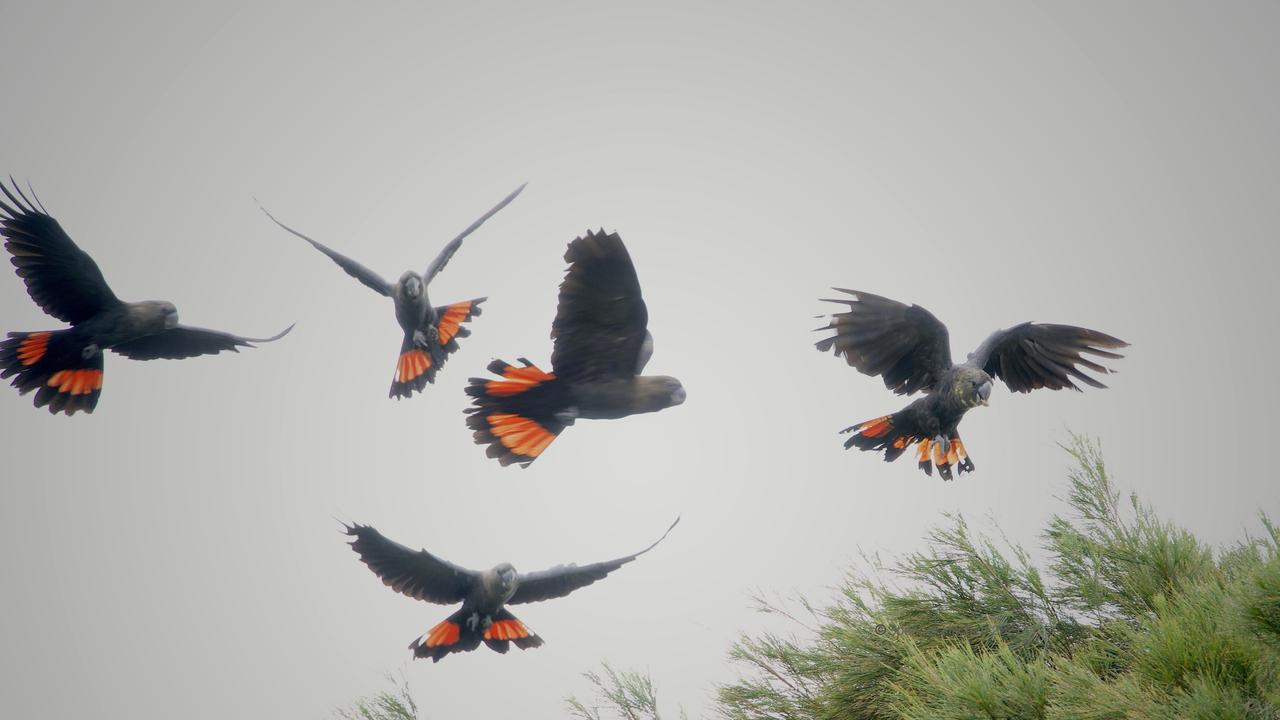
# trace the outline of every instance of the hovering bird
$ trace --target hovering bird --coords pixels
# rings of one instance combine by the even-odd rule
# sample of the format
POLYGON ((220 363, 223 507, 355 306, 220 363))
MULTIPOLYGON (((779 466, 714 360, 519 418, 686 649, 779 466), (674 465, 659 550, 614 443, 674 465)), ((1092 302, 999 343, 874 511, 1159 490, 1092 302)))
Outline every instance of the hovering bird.
POLYGON ((486 367, 502 379, 471 378, 465 392, 473 398, 467 421, 477 444, 489 445, 485 453, 505 466, 516 462, 526 468, 576 418, 611 419, 660 410, 683 403, 687 393, 674 377, 640 375, 653 352, 653 337, 646 329, 648 316, 633 263, 619 235, 602 231, 574 239, 563 256, 570 266, 560 287, 557 313, 550 332, 554 342, 550 374, 521 357, 517 367, 497 359, 486 367))
POLYGON ((854 298, 824 300, 849 305, 849 311, 832 315, 829 324, 815 331, 835 333, 815 343, 820 352, 831 350, 863 374, 883 377, 886 387, 903 396, 923 390, 926 394, 899 411, 842 430, 852 434, 843 446, 883 452, 885 461, 892 462, 916 442, 918 465, 929 476, 935 466, 944 480, 951 480, 954 465, 961 474, 975 470, 957 428, 967 410, 988 405, 994 378, 1001 378, 1011 391, 1024 393, 1039 388, 1081 390, 1072 379, 1100 389, 1106 386, 1081 370, 1080 366, 1101 374, 1115 372, 1085 357, 1085 353, 1110 360, 1123 357, 1111 351, 1129 344, 1101 332, 1073 326, 1028 322, 992 333, 962 364, 952 364, 947 327, 928 311, 866 292, 834 288, 854 298))
POLYGON ((12 190, 0 182, 7 203, 0 199, 0 233, 18 276, 24 280, 31 299, 48 314, 71 325, 69 329, 31 332, 10 332, 0 346, 0 378, 13 378, 10 384, 22 394, 35 390, 34 405, 71 416, 78 411, 93 413, 103 386, 103 350, 110 350, 134 360, 178 359, 216 353, 279 339, 292 329, 292 325, 273 337, 256 339, 179 324, 175 305, 164 301, 123 302, 116 297, 93 259, 80 249, 47 211, 32 190, 30 200, 15 183, 12 190))
POLYGON ((263 212, 274 222, 288 232, 306 241, 330 258, 347 273, 369 288, 393 300, 396 318, 404 333, 401 349, 388 396, 396 399, 407 398, 424 389, 427 383, 433 383, 436 374, 449 355, 458 349, 456 338, 468 337, 471 331, 461 324, 482 313, 479 305, 488 298, 482 297, 438 307, 432 306, 427 291, 431 280, 443 270, 464 239, 491 217, 510 203, 525 188, 522 184, 448 243, 422 275, 410 270, 404 272, 396 283, 392 284, 370 269, 280 222, 263 207, 263 212))
POLYGON ((502 563, 482 572, 466 569, 437 557, 425 550, 416 551, 386 538, 373 528, 356 524, 345 526, 346 534, 357 538, 349 544, 364 563, 390 588, 412 598, 438 604, 463 603, 459 609, 408 646, 417 658, 431 657, 434 663, 453 652, 473 651, 482 641, 495 652, 506 653, 511 642, 521 649, 539 647, 544 643, 504 606, 559 598, 599 580, 653 548, 664 539, 679 521, 679 516, 661 537, 642 551, 618 559, 581 566, 572 564, 520 575, 510 563, 502 563))

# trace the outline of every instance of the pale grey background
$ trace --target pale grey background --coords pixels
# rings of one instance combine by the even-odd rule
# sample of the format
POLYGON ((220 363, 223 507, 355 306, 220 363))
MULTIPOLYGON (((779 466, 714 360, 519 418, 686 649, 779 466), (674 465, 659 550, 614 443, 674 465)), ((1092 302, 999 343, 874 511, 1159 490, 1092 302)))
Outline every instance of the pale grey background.
MULTIPOLYGON (((777 626, 749 609, 752 587, 822 597, 861 549, 895 555, 915 548, 944 510, 999 518, 1011 537, 1032 544, 1062 495, 1067 428, 1100 435, 1116 477, 1174 519, 1219 544, 1255 528, 1257 508, 1280 512, 1275 476, 1276 229, 1280 224, 1279 6, 1274 3, 855 4, 521 3, 117 3, 1 3, 0 171, 29 182, 123 298, 174 300, 185 322, 259 335, 298 322, 286 341, 236 356, 144 364, 109 356, 102 400, 94 416, 52 417, 6 387, 0 394, 3 611, 0 615, 0 715, 7 717, 312 717, 384 685, 382 673, 404 668, 428 717, 562 717, 562 696, 587 689, 579 674, 605 657, 619 667, 651 670, 665 700, 704 711, 735 635, 777 626), (979 473, 951 484, 841 448, 837 430, 905 403, 810 345, 828 285, 851 286, 922 304, 949 324, 958 357, 993 329, 1029 319, 1095 326, 1134 343, 1107 391, 996 396, 963 424, 979 473), (641 274, 657 346, 649 371, 681 377, 690 400, 669 412, 571 428, 526 472, 487 461, 462 423, 463 383, 493 357, 546 359, 564 244, 589 226, 622 233, 641 274), (410 663, 406 644, 449 612, 386 591, 344 545, 335 518, 373 523, 391 537, 476 568, 508 559, 523 569, 617 556, 648 544, 678 512, 685 520, 662 547, 597 586, 518 614, 548 641, 544 649, 410 663), (254 202, 391 277, 426 264, 446 239, 523 180, 527 192, 466 243, 431 291, 438 302, 490 295, 470 337, 426 395, 399 404, 385 398, 400 339, 389 305, 261 216, 254 202)), ((54 329, 9 273, 0 284, 0 329, 54 329)))

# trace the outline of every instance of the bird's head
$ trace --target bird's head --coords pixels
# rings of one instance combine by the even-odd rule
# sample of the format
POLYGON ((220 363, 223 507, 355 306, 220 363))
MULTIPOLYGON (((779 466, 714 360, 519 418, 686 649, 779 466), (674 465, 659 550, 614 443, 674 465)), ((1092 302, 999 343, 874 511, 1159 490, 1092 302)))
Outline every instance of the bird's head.
POLYGON ((636 380, 640 394, 643 399, 641 412, 651 412, 682 404, 687 397, 686 392, 679 380, 669 376, 638 376, 636 380))
POLYGON ((993 387, 993 380, 989 374, 982 370, 977 368, 962 367, 956 376, 954 388, 956 396, 968 407, 985 406, 989 405, 989 400, 993 387))
POLYGON ((406 298, 415 300, 423 294, 423 283, 421 277, 416 273, 412 271, 406 271, 401 277, 399 281, 403 293, 406 298))
POLYGON ((502 563, 495 568, 500 583, 504 590, 509 590, 515 587, 517 572, 513 566, 509 563, 502 563))
POLYGON ((130 305, 138 312, 154 327, 159 327, 166 330, 176 327, 179 321, 176 307, 173 303, 166 301, 144 301, 130 305))

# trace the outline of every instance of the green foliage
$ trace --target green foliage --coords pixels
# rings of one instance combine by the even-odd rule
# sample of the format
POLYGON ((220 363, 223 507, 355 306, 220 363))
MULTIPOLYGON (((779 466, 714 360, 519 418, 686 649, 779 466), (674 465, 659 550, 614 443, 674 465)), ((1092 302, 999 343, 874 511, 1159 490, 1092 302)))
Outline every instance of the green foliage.
MULTIPOLYGON (((1280 717, 1280 532, 1263 516, 1264 538, 1249 538, 1216 554, 1185 530, 1163 520, 1132 496, 1125 503, 1114 489, 1097 445, 1077 436, 1066 449, 1077 465, 1069 475, 1068 516, 1054 516, 1043 538, 1049 560, 1047 573, 1034 566, 1022 546, 975 536, 961 516, 929 534, 929 551, 906 556, 892 567, 849 575, 832 606, 815 612, 819 623, 806 639, 773 635, 740 638, 729 654, 745 670, 742 680, 719 688, 718 714, 729 720, 913 720, 1044 718, 1048 720, 1135 720, 1149 718, 1238 718, 1245 720, 1280 717)), ((784 613, 777 604, 764 609, 784 613)))
MULTIPOLYGON (((596 698, 590 707, 573 696, 566 700, 571 717, 581 720, 602 720, 613 717, 629 720, 660 720, 656 690, 649 675, 633 672, 616 672, 606 661, 602 665, 603 675, 589 670, 584 675, 596 689, 596 698)), ((686 717, 681 710, 681 718, 686 717)))
POLYGON ((409 692, 407 682, 403 677, 397 678, 389 675, 388 680, 394 685, 393 689, 381 691, 374 695, 358 700, 349 707, 338 709, 334 715, 340 720, 418 720, 417 707, 409 692))

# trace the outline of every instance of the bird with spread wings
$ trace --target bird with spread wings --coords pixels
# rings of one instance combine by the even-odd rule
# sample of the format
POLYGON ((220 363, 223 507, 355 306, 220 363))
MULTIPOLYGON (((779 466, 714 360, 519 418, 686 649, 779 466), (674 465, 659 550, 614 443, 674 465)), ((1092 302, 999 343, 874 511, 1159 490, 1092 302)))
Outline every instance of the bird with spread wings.
POLYGON ((427 293, 429 284, 444 268, 460 247, 463 240, 518 196, 524 188, 522 184, 448 243, 421 275, 411 270, 405 271, 396 283, 391 283, 372 270, 282 223, 263 207, 263 212, 282 229, 304 240, 331 259, 348 274, 376 292, 393 300, 396 318, 403 332, 402 345, 388 396, 397 399, 410 397, 433 382, 437 372, 449 356, 458 349, 457 339, 469 336, 471 331, 461 324, 482 313, 480 304, 488 298, 481 297, 437 307, 432 305, 427 293))
POLYGON ((648 315, 633 262, 619 235, 601 230, 574 239, 563 256, 570 265, 560 287, 557 312, 550 331, 554 342, 549 374, 522 357, 518 367, 496 359, 486 368, 499 379, 471 378, 465 392, 473 398, 467 420, 477 444, 487 445, 486 454, 506 465, 517 463, 527 468, 567 426, 579 418, 615 419, 641 413, 654 412, 683 403, 687 393, 675 377, 641 375, 653 351, 653 338, 647 329, 648 315))
POLYGON ((953 365, 947 327, 926 309, 861 291, 835 288, 853 297, 825 301, 848 305, 848 311, 832 315, 829 324, 816 331, 834 333, 815 344, 820 352, 831 350, 864 375, 881 376, 887 388, 900 395, 926 393, 900 411, 846 428, 842 433, 852 433, 844 445, 870 451, 884 451, 884 460, 891 463, 917 442, 918 467, 930 476, 935 466, 944 480, 951 480, 953 466, 962 474, 975 468, 959 433, 958 425, 969 408, 988 405, 994 378, 999 378, 1014 392, 1026 393, 1039 388, 1080 390, 1076 381, 1099 389, 1105 386, 1080 368, 1101 374, 1115 372, 1084 355, 1113 360, 1123 357, 1113 351, 1129 344, 1102 332, 1074 326, 1026 322, 991 334, 963 363, 953 365))
POLYGON ((360 558, 388 587, 411 598, 437 604, 463 603, 459 609, 409 645, 416 659, 430 657, 435 663, 451 653, 475 650, 482 642, 497 653, 506 653, 512 643, 521 649, 540 647, 544 642, 508 610, 506 606, 560 598, 599 580, 650 550, 663 540, 679 521, 678 517, 660 538, 642 551, 617 559, 580 566, 573 564, 557 566, 543 571, 518 573, 510 563, 502 563, 484 571, 470 570, 442 559, 425 550, 415 550, 386 538, 374 528, 357 524, 345 526, 346 534, 356 539, 349 544, 360 558))
POLYGON ((0 198, 0 232, 17 274, 25 282, 29 296, 47 314, 72 326, 66 330, 11 332, 0 344, 0 378, 13 378, 10 383, 23 395, 35 390, 34 406, 47 408, 52 413, 93 413, 102 391, 105 349, 135 360, 180 359, 235 350, 280 338, 293 326, 270 338, 257 339, 179 324, 176 307, 167 301, 124 302, 115 295, 95 261, 75 244, 32 191, 29 199, 15 183, 12 189, 0 183, 6 201, 0 198))

